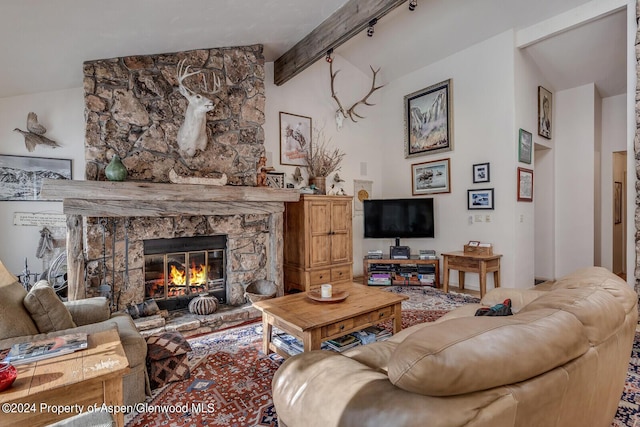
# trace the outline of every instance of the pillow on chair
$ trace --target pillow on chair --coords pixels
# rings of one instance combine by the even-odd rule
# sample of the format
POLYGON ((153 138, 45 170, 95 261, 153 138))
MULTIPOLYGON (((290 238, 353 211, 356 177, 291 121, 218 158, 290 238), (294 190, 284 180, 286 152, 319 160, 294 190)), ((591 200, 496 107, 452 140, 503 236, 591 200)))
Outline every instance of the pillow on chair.
POLYGON ((58 297, 52 287, 45 280, 41 280, 34 285, 25 297, 23 303, 29 312, 40 333, 47 333, 76 327, 76 326, 68 309, 58 297))

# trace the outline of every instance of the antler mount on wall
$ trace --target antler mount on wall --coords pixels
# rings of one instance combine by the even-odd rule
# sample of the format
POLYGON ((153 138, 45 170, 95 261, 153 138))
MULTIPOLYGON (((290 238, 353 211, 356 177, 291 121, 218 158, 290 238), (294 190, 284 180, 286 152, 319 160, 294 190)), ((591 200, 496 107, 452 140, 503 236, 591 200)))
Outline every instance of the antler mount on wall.
POLYGON ((348 109, 343 106, 336 93, 334 84, 336 76, 340 70, 333 71, 333 59, 331 56, 331 51, 328 51, 326 59, 329 64, 329 69, 331 77, 331 96, 336 101, 338 108, 335 113, 336 125, 338 129, 342 128, 344 119, 349 119, 355 123, 357 122, 356 118, 360 119, 364 119, 365 117, 357 113, 354 109, 359 105, 371 106, 376 105, 368 101, 369 97, 377 90, 383 87, 385 85, 376 86, 376 77, 380 69, 379 67, 376 71, 371 65, 370 67, 372 74, 372 83, 369 92, 362 98, 356 102, 348 109))

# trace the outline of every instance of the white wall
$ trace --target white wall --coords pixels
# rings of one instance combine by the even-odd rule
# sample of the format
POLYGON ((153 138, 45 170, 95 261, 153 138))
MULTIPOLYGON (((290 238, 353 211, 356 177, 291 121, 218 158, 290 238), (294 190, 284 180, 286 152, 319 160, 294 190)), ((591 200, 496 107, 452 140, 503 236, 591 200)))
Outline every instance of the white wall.
POLYGON ((594 186, 595 130, 596 92, 594 84, 589 84, 573 89, 557 92, 555 96, 555 116, 556 186, 556 250, 556 278, 567 274, 579 268, 594 265, 594 209, 595 191, 594 186))
MULTIPOLYGON (((520 286, 522 278, 516 278, 514 265, 513 212, 515 201, 515 186, 514 169, 516 150, 514 135, 514 110, 513 33, 509 31, 473 46, 434 64, 389 83, 385 89, 381 106, 380 140, 385 146, 384 168, 386 172, 382 186, 384 198, 411 197, 411 164, 449 158, 451 166, 451 193, 433 195, 435 202, 436 237, 432 239, 407 239, 404 244, 412 247, 413 252, 426 248, 435 249, 438 253, 459 250, 471 239, 494 244, 494 252, 502 254, 502 285, 508 287, 520 286), (453 120, 453 151, 408 159, 404 159, 404 110, 403 99, 405 95, 442 81, 452 78, 453 120), (467 189, 495 188, 495 211, 467 211, 467 189), (490 183, 472 184, 472 164, 490 162, 490 183), (475 214, 490 215, 490 222, 469 223, 469 215, 475 214)), ((384 249, 393 244, 392 239, 367 239, 364 244, 368 248, 384 249)), ((478 288, 478 276, 470 274, 467 280, 470 288, 478 288)), ((492 276, 488 281, 488 288, 493 287, 492 276)), ((451 282, 457 284, 457 275, 453 275, 451 282)))
MULTIPOLYGON (((84 105, 82 87, 68 90, 40 93, 32 95, 4 98, 0 98, 0 154, 52 158, 72 159, 73 179, 84 179, 85 168, 84 155, 84 105), (23 136, 12 130, 16 127, 25 130, 27 113, 34 111, 38 116, 40 123, 47 127, 46 136, 59 143, 61 147, 56 149, 40 146, 30 153, 25 148, 23 136)), ((13 226, 13 215, 17 212, 30 212, 62 213, 62 203, 58 202, 22 201, 18 202, 0 201, 0 233, 2 240, 0 247, 0 260, 15 274, 19 274, 24 268, 26 257, 31 273, 42 272, 49 266, 35 256, 40 237, 40 227, 32 226, 13 226)), ((56 238, 64 239, 65 229, 51 229, 56 238)))
MULTIPOLYGON (((553 277, 553 258, 554 222, 553 210, 554 180, 553 168, 554 160, 553 144, 554 130, 552 126, 551 140, 538 136, 538 87, 541 86, 554 93, 554 88, 545 78, 526 50, 517 49, 515 56, 515 78, 516 132, 522 129, 531 133, 534 150, 531 164, 516 161, 514 181, 517 180, 517 167, 534 170, 534 193, 533 202, 517 202, 514 214, 516 226, 514 231, 517 251, 517 277, 527 277, 526 285, 531 286, 536 278, 549 279, 553 277)), ((518 141, 519 136, 517 132, 513 141, 518 141)))
MULTIPOLYGON (((387 175, 390 169, 382 161, 388 154, 387 146, 393 143, 381 137, 381 130, 385 125, 386 119, 382 117, 382 98, 387 90, 387 86, 376 92, 368 100, 376 106, 358 106, 355 111, 365 118, 355 123, 345 119, 342 129, 338 131, 335 124, 334 114, 338 106, 331 97, 329 66, 325 60, 320 60, 282 86, 273 85, 273 63, 267 63, 265 83, 266 98, 265 149, 273 160, 273 165, 277 171, 286 172, 286 179, 289 183, 296 166, 280 165, 279 130, 279 112, 286 112, 311 117, 313 128, 322 128, 330 145, 338 147, 346 153, 339 175, 346 181, 341 184, 348 195, 353 195, 354 191, 353 179, 373 181, 373 198, 382 197, 381 189, 382 177, 387 175)), ((338 55, 334 55, 333 63, 334 71, 340 70, 335 81, 335 88, 342 105, 347 109, 368 92, 371 86, 371 75, 364 74, 338 55)), ((353 228, 354 275, 362 275, 363 239, 363 217, 354 213, 353 228)), ((384 80, 384 69, 377 76, 376 85, 388 83, 384 80)), ((327 182, 327 188, 332 181, 333 174, 327 182)), ((306 179, 306 171, 301 168, 306 179)))

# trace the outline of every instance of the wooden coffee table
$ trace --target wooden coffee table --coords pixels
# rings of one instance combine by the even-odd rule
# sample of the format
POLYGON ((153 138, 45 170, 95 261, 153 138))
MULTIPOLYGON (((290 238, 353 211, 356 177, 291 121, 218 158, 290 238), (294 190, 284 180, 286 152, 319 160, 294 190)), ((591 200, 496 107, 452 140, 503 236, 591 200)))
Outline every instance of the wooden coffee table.
MULTIPOLYGON (((95 404, 100 408, 104 403, 108 408, 123 407, 123 394, 122 377, 130 370, 117 330, 113 329, 88 335, 88 345, 87 349, 56 357, 16 366, 19 374, 13 385, 8 389, 0 393, 0 405, 3 409, 0 413, 0 424, 11 426, 44 426, 78 414, 80 405, 86 413, 87 407, 95 404), (63 413, 54 413, 65 407, 69 409, 63 413)), ((118 427, 124 425, 124 417, 122 411, 115 415, 118 427)))
POLYGON ((334 292, 344 290, 350 294, 344 301, 335 303, 317 302, 307 297, 305 292, 257 302, 252 305, 262 311, 263 333, 263 350, 265 354, 275 352, 285 357, 290 356, 272 342, 272 334, 274 326, 302 340, 305 352, 320 349, 322 342, 355 332, 389 319, 393 321, 393 332, 396 333, 402 329, 401 316, 401 302, 409 297, 380 290, 357 284, 333 285, 334 292))

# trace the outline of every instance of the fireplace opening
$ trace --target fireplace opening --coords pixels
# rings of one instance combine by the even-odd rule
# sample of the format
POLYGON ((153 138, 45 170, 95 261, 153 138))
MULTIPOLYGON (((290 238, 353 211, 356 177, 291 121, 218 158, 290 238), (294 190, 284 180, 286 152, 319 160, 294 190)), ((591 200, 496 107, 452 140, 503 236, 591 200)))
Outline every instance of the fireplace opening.
POLYGON ((144 266, 145 298, 153 298, 157 303, 159 308, 171 311, 187 308, 189 301, 200 294, 205 294, 216 297, 220 303, 225 304, 226 300, 225 255, 227 243, 227 235, 186 237, 167 239, 153 239, 143 241, 144 253, 144 266))

